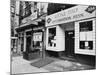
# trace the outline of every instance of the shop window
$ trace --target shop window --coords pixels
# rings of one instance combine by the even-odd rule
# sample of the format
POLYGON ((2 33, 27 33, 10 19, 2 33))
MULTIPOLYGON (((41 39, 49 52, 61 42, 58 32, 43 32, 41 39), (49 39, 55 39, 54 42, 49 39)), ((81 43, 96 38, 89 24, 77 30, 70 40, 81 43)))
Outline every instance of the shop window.
POLYGON ((92 50, 93 48, 93 41, 80 41, 80 49, 85 49, 92 50))
POLYGON ((41 47, 42 39, 42 32, 36 32, 38 33, 33 33, 33 47, 36 48, 40 48, 41 47))
POLYGON ((49 28, 49 34, 48 41, 48 45, 51 47, 56 47, 56 27, 52 28, 49 28))
POLYGON ((86 22, 81 22, 79 23, 80 27, 80 32, 87 31, 92 31, 93 29, 93 21, 84 21, 86 22))

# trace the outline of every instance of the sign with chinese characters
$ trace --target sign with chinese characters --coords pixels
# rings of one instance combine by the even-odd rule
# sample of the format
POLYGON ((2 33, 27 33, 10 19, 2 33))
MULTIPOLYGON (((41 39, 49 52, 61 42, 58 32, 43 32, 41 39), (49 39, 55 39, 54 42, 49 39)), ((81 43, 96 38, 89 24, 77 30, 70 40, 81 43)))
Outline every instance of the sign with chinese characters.
POLYGON ((33 41, 42 41, 42 32, 37 32, 39 33, 33 33, 33 41))
POLYGON ((94 6, 85 6, 77 5, 79 6, 75 6, 73 7, 59 12, 48 16, 46 18, 46 26, 50 26, 60 24, 69 22, 76 21, 89 18, 96 17, 95 13, 96 15, 95 9, 97 8, 94 6))

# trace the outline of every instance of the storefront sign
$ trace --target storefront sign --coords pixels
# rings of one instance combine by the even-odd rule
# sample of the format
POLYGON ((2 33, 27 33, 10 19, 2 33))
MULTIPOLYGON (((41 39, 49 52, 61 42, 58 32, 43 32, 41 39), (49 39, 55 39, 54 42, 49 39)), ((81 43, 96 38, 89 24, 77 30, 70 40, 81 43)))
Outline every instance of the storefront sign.
POLYGON ((42 41, 42 32, 37 32, 39 33, 34 33, 33 36, 33 41, 42 41))
POLYGON ((35 12, 31 14, 30 19, 33 20, 37 18, 37 12, 35 12))
POLYGON ((78 5, 78 6, 73 7, 59 12, 46 17, 46 26, 57 25, 55 24, 60 24, 64 23, 69 22, 80 20, 93 17, 96 17, 95 12, 95 6, 82 6, 78 5))
POLYGON ((29 17, 24 18, 22 21, 22 23, 28 23, 37 18, 37 12, 32 13, 29 17))

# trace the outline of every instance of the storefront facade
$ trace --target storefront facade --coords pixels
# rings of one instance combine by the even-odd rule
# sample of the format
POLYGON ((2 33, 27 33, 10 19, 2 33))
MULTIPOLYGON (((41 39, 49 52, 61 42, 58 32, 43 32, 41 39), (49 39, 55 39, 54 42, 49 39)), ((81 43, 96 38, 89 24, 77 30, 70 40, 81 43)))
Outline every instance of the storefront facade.
POLYGON ((44 3, 31 1, 20 1, 20 5, 19 8, 21 8, 17 10, 19 10, 19 15, 20 13, 19 18, 19 24, 16 28, 16 30, 18 34, 18 51, 23 54, 23 58, 31 60, 30 59, 38 58, 36 57, 41 57, 42 50, 44 41, 43 42, 45 27, 45 16, 47 15, 47 11, 48 3, 44 3))
POLYGON ((88 6, 78 5, 73 7, 59 12, 48 16, 46 18, 46 51, 49 51, 61 53, 63 52, 66 55, 73 55, 77 54, 90 55, 95 56, 96 54, 95 44, 96 39, 95 34, 96 29, 95 31, 96 17, 96 7, 94 6, 88 6))
POLYGON ((18 48, 19 52, 23 53, 23 58, 30 60, 36 58, 41 57, 40 53, 42 52, 43 40, 43 38, 44 34, 43 36, 44 30, 43 32, 44 28, 44 24, 39 25, 38 21, 36 25, 36 23, 34 24, 28 24, 27 22, 27 25, 22 27, 20 27, 16 29, 18 33, 18 44, 19 48, 18 46, 19 50, 18 48))

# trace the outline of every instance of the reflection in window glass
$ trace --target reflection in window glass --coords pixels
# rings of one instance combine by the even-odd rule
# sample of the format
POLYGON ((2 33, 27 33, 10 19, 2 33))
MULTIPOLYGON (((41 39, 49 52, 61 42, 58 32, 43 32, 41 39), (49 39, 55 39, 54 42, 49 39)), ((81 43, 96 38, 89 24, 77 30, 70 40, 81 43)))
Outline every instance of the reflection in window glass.
POLYGON ((56 47, 56 27, 52 28, 49 28, 49 33, 48 36, 49 34, 48 39, 48 45, 52 47, 56 47))
POLYGON ((87 49, 92 50, 93 48, 93 41, 80 41, 80 49, 87 49))
POLYGON ((81 22, 79 23, 80 27, 80 31, 92 31, 93 30, 92 25, 93 25, 93 21, 84 21, 86 22, 81 22))

